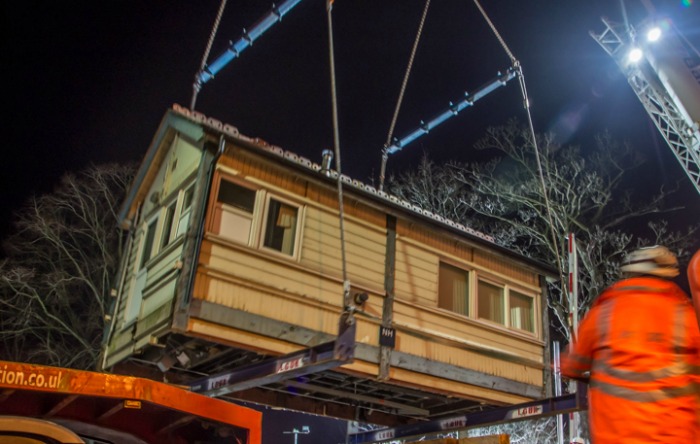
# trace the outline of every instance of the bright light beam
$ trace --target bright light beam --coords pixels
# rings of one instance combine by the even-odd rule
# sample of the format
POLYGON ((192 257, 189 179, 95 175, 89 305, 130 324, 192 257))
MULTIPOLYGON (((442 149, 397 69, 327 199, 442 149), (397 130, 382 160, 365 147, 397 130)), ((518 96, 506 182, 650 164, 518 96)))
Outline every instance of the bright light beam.
POLYGON ((643 53, 641 49, 637 47, 633 47, 628 54, 628 60, 632 63, 636 63, 640 60, 641 60, 643 53))
POLYGON ((658 41, 661 36, 662 32, 660 27, 656 26, 655 26, 651 28, 650 28, 646 35, 647 37, 647 41, 652 42, 658 41))

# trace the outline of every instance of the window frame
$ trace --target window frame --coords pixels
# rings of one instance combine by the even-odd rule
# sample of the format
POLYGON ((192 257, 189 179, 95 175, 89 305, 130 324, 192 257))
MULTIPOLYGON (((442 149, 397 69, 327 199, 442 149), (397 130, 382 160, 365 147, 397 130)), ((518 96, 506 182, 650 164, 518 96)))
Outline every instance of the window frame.
POLYGON ((228 241, 270 254, 289 259, 298 260, 300 256, 303 219, 305 212, 305 206, 301 203, 280 193, 260 186, 219 170, 212 188, 210 203, 210 221, 207 228, 213 233, 228 241), (270 212, 270 204, 271 200, 293 207, 296 211, 295 231, 292 240, 293 245, 291 254, 266 245, 265 237, 267 233, 267 219, 270 212), (253 191, 255 195, 252 213, 246 210, 219 200, 219 194, 223 180, 243 188, 253 191), (246 219, 250 221, 250 227, 247 242, 222 233, 222 220, 224 211, 246 219))
POLYGON ((259 231, 260 235, 258 241, 259 241, 258 248, 261 250, 270 252, 285 257, 297 258, 300 250, 299 245, 300 240, 302 213, 304 207, 280 196, 276 194, 269 193, 267 190, 263 190, 264 196, 264 205, 262 209, 262 214, 260 220, 259 231), (268 219, 271 209, 271 201, 274 200, 284 205, 292 207, 296 209, 294 232, 292 239, 292 249, 291 254, 266 245, 266 238, 269 228, 268 219))
POLYGON ((483 324, 505 329, 510 332, 539 338, 541 333, 542 314, 540 312, 540 302, 537 292, 519 285, 510 283, 507 279, 496 277, 485 271, 442 258, 438 262, 437 298, 436 303, 438 308, 483 324), (442 303, 440 291, 441 272, 444 266, 464 272, 467 277, 468 300, 468 315, 454 310, 454 305, 449 309, 442 303), (479 317, 479 286, 482 282, 500 289, 502 296, 502 313, 503 323, 484 317, 479 317), (511 296, 515 294, 529 298, 531 303, 532 323, 532 331, 525 328, 514 326, 511 311, 511 296))
POLYGON ((535 294, 520 289, 519 287, 507 286, 508 290, 507 295, 507 306, 508 324, 509 328, 518 331, 520 331, 538 336, 540 327, 538 321, 539 317, 541 321, 541 316, 538 317, 538 299, 535 294), (531 300, 532 327, 532 331, 521 327, 513 326, 511 298, 514 292, 531 300))
POLYGON ((508 318, 508 305, 507 301, 508 297, 505 285, 499 282, 477 274, 476 281, 476 287, 475 302, 476 306, 475 315, 475 319, 490 322, 505 327, 509 327, 508 318), (502 322, 486 317, 480 316, 480 303, 481 305, 480 296, 480 284, 484 283, 500 290, 501 302, 502 307, 501 314, 502 322))
POLYGON ((155 257, 156 257, 159 251, 157 247, 160 231, 160 212, 157 212, 147 219, 145 219, 142 225, 142 233, 139 245, 138 262, 139 265, 137 271, 147 268, 147 264, 155 257), (149 235, 151 232, 151 227, 153 227, 153 237, 149 240, 149 235))
POLYGON ((438 268, 438 307, 452 312, 457 314, 471 318, 474 311, 473 296, 474 292, 473 283, 474 281, 473 270, 458 266, 453 263, 448 261, 440 260, 438 268), (450 302, 450 307, 448 308, 441 304, 441 300, 444 300, 440 293, 441 281, 441 272, 444 266, 462 272, 466 275, 466 288, 467 294, 466 309, 467 313, 464 313, 454 310, 454 295, 452 295, 452 299, 450 302))

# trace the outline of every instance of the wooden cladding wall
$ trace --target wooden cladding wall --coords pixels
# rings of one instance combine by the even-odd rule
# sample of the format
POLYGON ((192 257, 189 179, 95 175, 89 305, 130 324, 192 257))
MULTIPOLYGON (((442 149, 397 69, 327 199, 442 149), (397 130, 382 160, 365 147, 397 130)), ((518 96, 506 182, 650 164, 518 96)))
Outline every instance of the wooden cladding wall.
POLYGON ((218 164, 232 169, 238 172, 244 178, 250 176, 276 187, 299 196, 304 196, 306 193, 306 181, 287 169, 276 167, 262 158, 249 152, 234 146, 229 146, 223 156, 219 159, 218 164))
POLYGON ((444 233, 424 225, 399 220, 397 227, 397 235, 412 240, 429 247, 447 256, 451 256, 479 266, 493 273, 499 274, 532 286, 539 286, 538 275, 534 272, 525 269, 514 261, 499 257, 486 251, 482 248, 478 248, 458 239, 454 235, 444 233))
MULTIPOLYGON (((340 229, 337 192, 331 184, 318 181, 243 148, 229 147, 219 161, 221 173, 254 184, 254 188, 298 203, 301 227, 297 254, 286 256, 212 232, 206 232, 202 243, 193 297, 235 311, 329 335, 335 335, 342 302, 342 267, 340 229)), ((487 252, 454 234, 427 223, 411 223, 398 218, 395 259, 395 300, 393 308, 393 324, 397 331, 395 351, 408 355, 504 378, 538 387, 542 387, 543 346, 533 335, 487 324, 438 308, 437 294, 440 261, 444 258, 501 276, 505 280, 524 285, 533 291, 539 287, 536 274, 487 252)), ((368 291, 370 298, 362 307, 363 315, 357 317, 357 342, 378 348, 378 334, 384 301, 384 277, 386 257, 386 213, 374 202, 353 198, 349 191, 344 200, 346 262, 348 277, 354 286, 368 291)), ((250 331, 232 315, 227 324, 195 314, 188 323, 192 334, 209 335, 219 332, 222 341, 253 347, 273 353, 288 353, 299 348, 299 344, 281 341, 276 336, 250 331)), ((420 374, 393 365, 390 376, 394 380, 426 387, 429 380, 457 393, 481 394, 492 401, 509 395, 482 388, 471 388, 438 374, 420 374)), ((378 375, 378 365, 359 360, 347 369, 378 375)))
MULTIPOLYGON (((278 165, 273 164, 261 157, 237 147, 231 146, 226 151, 226 155, 220 158, 219 165, 229 168, 239 173, 242 178, 255 178, 256 182, 262 181, 286 192, 305 197, 325 208, 338 210, 338 197, 337 190, 334 186, 323 185, 319 183, 305 180, 300 176, 278 165)), ((347 216, 353 216, 378 227, 383 227, 385 223, 385 214, 382 212, 348 196, 344 196, 344 211, 347 216)))
MULTIPOLYGON (((386 234, 384 229, 363 222, 363 221, 348 217, 345 221, 345 237, 346 263, 349 280, 355 284, 380 290, 383 288, 384 276, 385 247, 386 234)), ((342 274, 340 231, 338 213, 322 208, 308 206, 306 212, 301 253, 301 265, 341 278, 342 274)))
MULTIPOLYGON (((422 333, 426 340, 429 336, 432 341, 452 341, 462 345, 467 349, 479 349, 487 356, 491 350, 502 356, 508 355, 524 359, 535 365, 543 362, 542 344, 531 336, 514 334, 514 332, 495 326, 488 326, 476 320, 468 319, 460 315, 437 309, 430 309, 420 305, 397 299, 394 305, 394 324, 398 327, 415 332, 413 336, 420 337, 422 333)), ((448 359, 457 359, 456 355, 448 359)))
POLYGON ((432 307, 437 307, 438 285, 438 259, 437 255, 411 243, 404 242, 400 237, 396 243, 395 276, 395 290, 396 298, 426 305, 432 307))

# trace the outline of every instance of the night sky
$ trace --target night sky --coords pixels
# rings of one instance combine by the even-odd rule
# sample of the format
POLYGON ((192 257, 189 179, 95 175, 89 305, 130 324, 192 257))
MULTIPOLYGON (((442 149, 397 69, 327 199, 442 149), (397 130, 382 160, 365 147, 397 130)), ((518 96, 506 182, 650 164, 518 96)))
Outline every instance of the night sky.
MULTIPOLYGON (((192 82, 202 59, 220 1, 140 1, 4 2, 4 68, 7 103, 4 130, 6 141, 0 207, 0 233, 6 233, 11 215, 31 194, 50 191, 65 171, 76 171, 92 163, 140 161, 166 109, 174 103, 189 106, 192 96, 192 82)), ((589 30, 602 31, 601 15, 622 22, 621 2, 609 0, 486 0, 481 3, 513 54, 522 64, 531 101, 535 128, 537 132, 556 131, 563 142, 584 143, 606 128, 621 140, 629 140, 651 160, 653 176, 665 182, 681 179, 700 214, 700 200, 682 170, 613 61, 589 35, 589 30)), ((243 134, 259 138, 319 162, 322 150, 333 146, 325 0, 305 0, 202 88, 198 96, 196 110, 238 127, 243 134)), ((343 172, 357 179, 378 184, 381 155, 425 1, 336 0, 333 16, 343 172)), ((463 93, 477 88, 511 65, 509 58, 471 0, 435 0, 431 5, 394 133, 400 137, 460 99, 463 93)), ((435 161, 483 159, 471 146, 489 126, 504 124, 510 118, 526 119, 517 81, 512 81, 388 159, 389 175, 416 165, 425 152, 435 161)), ((258 0, 229 1, 211 50, 210 61, 270 9, 271 2, 258 0)), ((700 5, 686 0, 655 1, 658 11, 669 15, 691 41, 700 41, 700 5)), ((626 12, 631 24, 641 20, 641 2, 627 1, 626 12)))

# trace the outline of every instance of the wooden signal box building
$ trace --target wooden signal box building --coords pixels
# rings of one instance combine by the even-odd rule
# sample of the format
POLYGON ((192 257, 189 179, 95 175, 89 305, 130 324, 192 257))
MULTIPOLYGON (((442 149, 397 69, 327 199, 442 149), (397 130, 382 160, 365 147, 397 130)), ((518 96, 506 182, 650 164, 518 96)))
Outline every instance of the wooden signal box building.
POLYGON ((342 237, 336 171, 256 139, 244 136, 234 127, 176 105, 165 115, 123 204, 120 223, 130 236, 115 287, 115 306, 103 361, 104 369, 135 374, 146 367, 164 373, 167 380, 183 382, 240 369, 317 346, 337 337, 340 316, 345 310, 343 268, 350 284, 354 325, 354 359, 339 366, 285 377, 285 371, 304 364, 304 359, 283 363, 271 371, 278 377, 258 380, 221 394, 240 399, 307 412, 390 425, 545 397, 548 362, 544 279, 553 271, 497 245, 488 236, 435 215, 357 181, 342 176, 344 233, 342 237))

